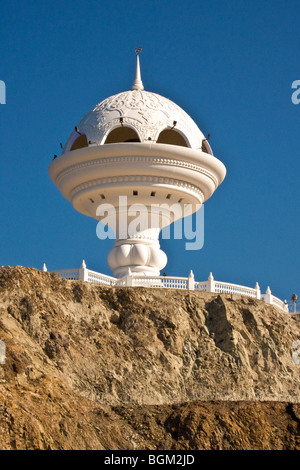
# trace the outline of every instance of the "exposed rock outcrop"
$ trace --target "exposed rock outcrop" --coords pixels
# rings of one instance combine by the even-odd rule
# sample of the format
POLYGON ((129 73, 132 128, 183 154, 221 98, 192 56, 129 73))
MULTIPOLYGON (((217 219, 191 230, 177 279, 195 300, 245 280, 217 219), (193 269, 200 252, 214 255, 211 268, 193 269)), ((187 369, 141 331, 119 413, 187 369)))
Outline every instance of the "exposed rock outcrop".
POLYGON ((6 345, 6 365, 0 365, 0 448, 91 448, 121 449, 148 448, 152 449, 249 448, 299 448, 299 381, 300 365, 292 361, 292 345, 300 336, 298 317, 282 313, 261 301, 236 296, 163 289, 127 288, 111 288, 74 281, 66 281, 53 274, 22 267, 1 267, 0 272, 0 338, 6 345))

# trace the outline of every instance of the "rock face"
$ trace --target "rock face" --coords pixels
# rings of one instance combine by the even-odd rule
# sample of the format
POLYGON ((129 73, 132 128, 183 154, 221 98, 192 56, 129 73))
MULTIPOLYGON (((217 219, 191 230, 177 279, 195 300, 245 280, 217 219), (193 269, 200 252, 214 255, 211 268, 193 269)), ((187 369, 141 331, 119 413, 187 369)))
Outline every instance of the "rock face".
POLYGON ((185 449, 300 448, 300 401, 299 382, 300 364, 292 360, 292 344, 300 338, 300 323, 295 316, 284 314, 261 301, 236 296, 163 289, 127 288, 111 288, 74 281, 63 280, 56 275, 22 267, 2 267, 0 271, 0 339, 6 345, 6 364, 0 365, 0 449, 7 449, 185 449))

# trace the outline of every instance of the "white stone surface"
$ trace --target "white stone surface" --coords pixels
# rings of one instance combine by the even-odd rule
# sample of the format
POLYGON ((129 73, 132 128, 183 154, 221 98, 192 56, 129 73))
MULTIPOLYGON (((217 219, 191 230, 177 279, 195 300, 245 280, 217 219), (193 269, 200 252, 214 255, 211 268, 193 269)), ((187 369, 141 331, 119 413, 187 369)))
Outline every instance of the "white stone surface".
MULTIPOLYGON (((212 155, 211 148, 206 140, 205 146, 208 153, 202 151, 204 135, 190 116, 172 101, 157 94, 144 90, 140 71, 139 56, 137 56, 136 72, 132 90, 119 93, 106 99, 97 105, 80 121, 71 134, 60 157, 53 160, 49 167, 49 173, 51 178, 66 199, 70 201, 75 209, 81 213, 100 220, 98 207, 106 203, 112 205, 118 215, 121 211, 119 196, 125 196, 129 207, 137 203, 145 206, 144 215, 146 219, 152 205, 170 204, 168 206, 180 205, 175 211, 169 210, 170 218, 160 218, 155 226, 138 233, 129 233, 117 239, 114 247, 108 257, 108 262, 116 277, 121 277, 130 269, 134 274, 158 276, 168 259, 159 246, 158 240, 160 229, 182 217, 183 209, 187 204, 192 207, 191 213, 199 209, 200 205, 209 198, 224 179, 226 170, 222 162, 212 155), (141 142, 122 142, 104 144, 108 135, 115 128, 128 127, 136 132, 141 142), (183 136, 183 146, 156 142, 162 130, 172 130, 183 136), (87 139, 88 146, 71 151, 74 141, 83 133, 87 139)), ((111 217, 108 225, 119 233, 118 223, 110 225, 111 217)))
MULTIPOLYGON (((158 94, 142 90, 131 90, 117 94, 106 99, 97 105, 89 112, 85 116, 77 125, 79 132, 87 136, 87 140, 99 145, 103 144, 108 134, 114 129, 120 126, 120 117, 123 117, 123 125, 132 128, 137 132, 141 142, 145 142, 149 140, 156 141, 161 131, 172 128, 175 120, 177 122, 175 129, 184 136, 187 142, 188 146, 194 149, 201 149, 203 140, 205 137, 191 117, 182 109, 172 101, 158 94)), ((69 151, 74 140, 75 132, 73 132, 68 140, 64 149, 64 153, 69 151)))

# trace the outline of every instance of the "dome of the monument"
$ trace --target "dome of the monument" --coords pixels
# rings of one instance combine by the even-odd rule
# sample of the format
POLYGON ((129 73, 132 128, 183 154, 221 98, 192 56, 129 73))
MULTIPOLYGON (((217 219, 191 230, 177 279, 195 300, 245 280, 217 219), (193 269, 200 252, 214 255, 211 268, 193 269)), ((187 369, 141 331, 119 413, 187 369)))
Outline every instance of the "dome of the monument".
MULTIPOLYGON (((205 137, 191 117, 172 101, 158 94, 142 90, 130 90, 111 96, 100 103, 83 118, 76 127, 77 131, 73 132, 67 141, 64 152, 80 148, 88 144, 102 145, 106 143, 129 142, 144 142, 148 141, 186 146, 195 149, 201 149, 205 137), (78 145, 77 140, 81 141, 82 145, 78 145)), ((207 153, 211 153, 208 143, 206 142, 207 153)))
POLYGON ((139 59, 137 55, 137 67, 135 79, 131 90, 119 93, 109 97, 98 104, 84 116, 70 136, 64 148, 63 153, 93 145, 100 145, 112 143, 139 142, 151 142, 175 145, 201 150, 212 155, 211 149, 205 137, 191 117, 185 111, 172 101, 158 94, 144 90, 140 74, 139 59))

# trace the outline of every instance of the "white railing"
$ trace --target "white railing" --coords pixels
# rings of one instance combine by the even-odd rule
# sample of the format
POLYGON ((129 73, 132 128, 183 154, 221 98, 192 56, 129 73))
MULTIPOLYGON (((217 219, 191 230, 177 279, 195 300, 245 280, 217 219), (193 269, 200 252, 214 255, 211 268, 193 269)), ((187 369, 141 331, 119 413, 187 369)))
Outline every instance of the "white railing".
POLYGON ((254 288, 249 288, 247 287, 234 284, 230 284, 223 282, 215 281, 215 292, 233 294, 256 298, 257 296, 257 290, 254 288))
POLYGON ((273 301, 272 304, 276 307, 281 308, 279 309, 283 309, 283 302, 278 298, 274 296, 271 297, 273 297, 273 301))
MULTIPOLYGON (((52 271, 65 279, 75 280, 79 280, 92 283, 109 286, 126 287, 131 286, 136 287, 138 286, 152 288, 165 288, 174 289, 193 290, 212 293, 222 293, 243 296, 260 299, 269 304, 287 313, 293 311, 288 305, 286 301, 282 301, 278 298, 272 295, 270 288, 268 287, 266 293, 262 295, 258 283, 252 288, 235 284, 218 281, 215 281, 211 272, 207 281, 197 282, 191 270, 189 277, 153 276, 143 276, 133 275, 129 268, 127 273, 123 278, 119 279, 87 269, 84 261, 79 269, 75 269, 52 271)), ((45 264, 42 271, 47 271, 45 264)))
POLYGON ((187 289, 188 278, 179 277, 161 276, 154 277, 152 276, 135 276, 129 275, 117 282, 118 286, 122 285, 129 286, 138 286, 156 288, 164 288, 183 289, 187 289))
POLYGON ((103 285, 107 285, 111 286, 116 285, 116 281, 117 282, 115 278, 90 270, 87 269, 87 282, 89 282, 103 285))
MULTIPOLYGON (((85 264, 83 261, 82 267, 78 269, 60 270, 52 271, 57 274, 61 277, 65 279, 74 280, 80 280, 88 282, 93 283, 104 285, 109 285, 111 286, 116 284, 117 280, 116 278, 87 269, 85 264)), ((43 271, 47 270, 44 264, 43 271)))
POLYGON ((194 282, 194 290, 198 290, 203 292, 207 292, 208 286, 208 282, 206 281, 202 282, 194 282))
POLYGON ((79 280, 79 269, 71 269, 67 270, 63 270, 53 271, 61 277, 65 279, 74 280, 79 280))
MULTIPOLYGON (((156 287, 161 288, 165 287, 162 282, 161 279, 161 277, 133 277, 132 280, 132 286, 138 286, 149 287, 153 288, 156 287)), ((126 286, 126 281, 125 284, 126 286)))
POLYGON ((295 302, 291 301, 290 301, 288 305, 289 309, 289 312, 292 313, 296 314, 300 314, 300 302, 299 300, 295 302))
POLYGON ((188 278, 163 276, 165 277, 163 277, 160 278, 162 282, 164 288, 183 289, 187 289, 188 278))

